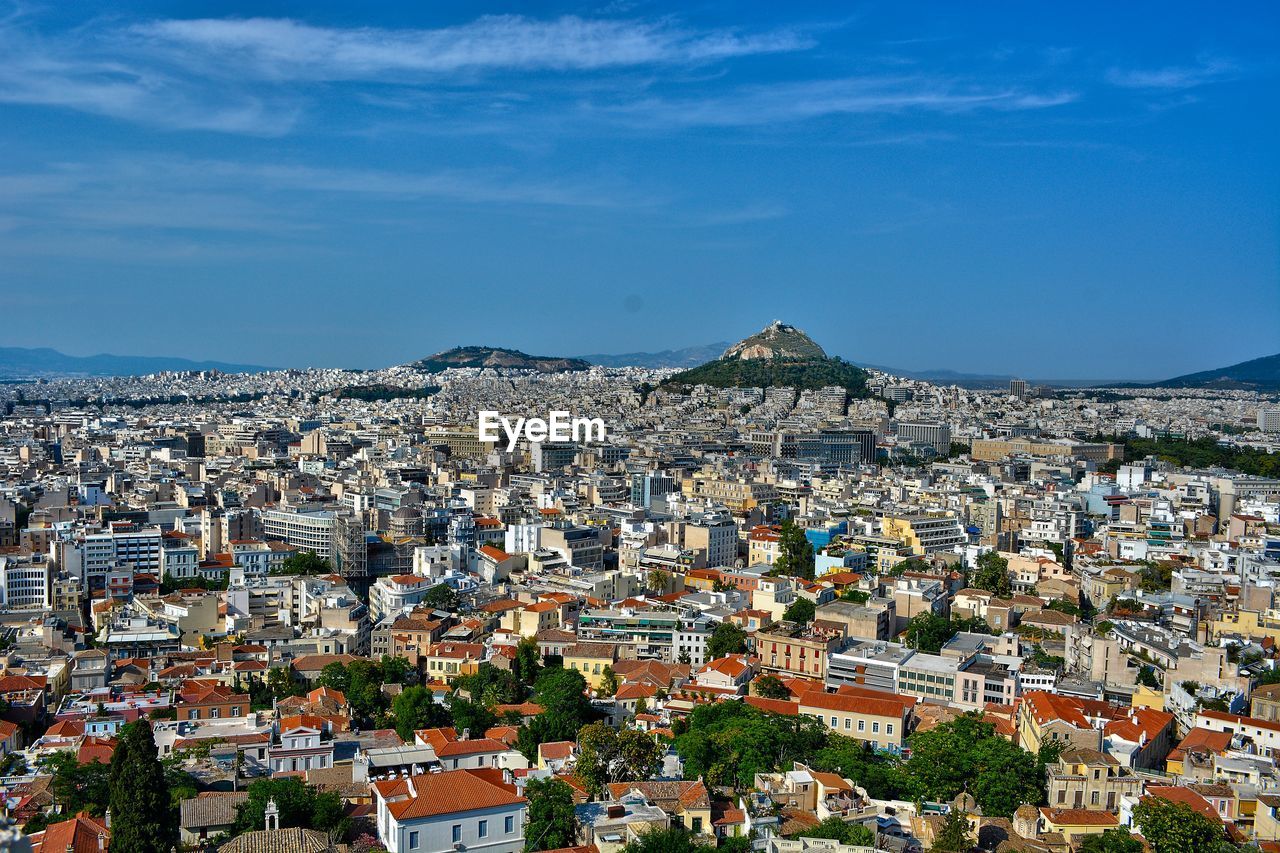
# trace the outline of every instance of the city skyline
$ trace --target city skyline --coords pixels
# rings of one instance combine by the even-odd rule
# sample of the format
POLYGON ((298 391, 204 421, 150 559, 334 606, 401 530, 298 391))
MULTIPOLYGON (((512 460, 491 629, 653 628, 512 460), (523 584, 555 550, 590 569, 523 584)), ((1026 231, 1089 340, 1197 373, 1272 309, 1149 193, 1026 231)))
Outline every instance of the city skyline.
POLYGON ((864 5, 838 17, 826 6, 623 5, 461 6, 354 13, 335 4, 218 7, 217 18, 139 3, 69 8, 9 5, 0 19, 0 146, 0 290, 8 316, 3 345, 298 366, 378 367, 412 360, 460 344, 486 344, 551 355, 662 350, 737 339, 778 316, 805 329, 831 353, 862 363, 1048 378, 1158 379, 1274 353, 1280 314, 1273 9, 1257 4, 1227 18, 1206 7, 928 9, 923 15, 864 5))

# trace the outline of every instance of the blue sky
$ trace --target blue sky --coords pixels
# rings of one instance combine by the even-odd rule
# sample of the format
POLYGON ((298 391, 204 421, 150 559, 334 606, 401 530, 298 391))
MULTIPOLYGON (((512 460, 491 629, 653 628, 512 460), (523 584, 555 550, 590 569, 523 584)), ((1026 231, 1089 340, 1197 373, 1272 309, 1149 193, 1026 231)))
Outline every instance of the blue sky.
POLYGON ((348 3, 0 3, 0 345, 54 347, 67 352, 179 355, 279 365, 383 366, 455 345, 479 342, 553 354, 653 350, 739 338, 778 318, 805 328, 831 352, 874 364, 1053 377, 1157 378, 1280 351, 1280 99, 1276 4, 780 3, 604 4, 348 3))

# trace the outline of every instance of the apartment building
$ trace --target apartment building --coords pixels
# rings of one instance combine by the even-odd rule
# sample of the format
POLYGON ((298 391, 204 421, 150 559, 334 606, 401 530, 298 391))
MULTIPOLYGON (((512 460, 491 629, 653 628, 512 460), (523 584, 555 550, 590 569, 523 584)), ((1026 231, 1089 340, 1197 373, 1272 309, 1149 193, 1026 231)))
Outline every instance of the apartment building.
POLYGON ((280 509, 267 509, 262 512, 263 535, 266 539, 282 541, 294 546, 301 551, 310 551, 327 560, 332 556, 333 536, 335 512, 327 510, 295 511, 280 509))
POLYGON ((793 626, 786 623, 757 632, 754 639, 756 655, 761 659, 763 670, 786 675, 801 676, 821 681, 826 679, 828 655, 839 647, 841 641, 839 635, 816 631, 808 626, 793 626))

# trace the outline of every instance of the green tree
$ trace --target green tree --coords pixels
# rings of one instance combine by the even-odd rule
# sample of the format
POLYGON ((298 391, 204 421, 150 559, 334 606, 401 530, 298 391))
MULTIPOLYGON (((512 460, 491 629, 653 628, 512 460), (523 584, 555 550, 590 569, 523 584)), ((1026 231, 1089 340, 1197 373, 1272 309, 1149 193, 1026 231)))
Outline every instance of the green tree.
POLYGON ((845 822, 840 816, 831 816, 822 821, 817 827, 806 829, 796 833, 797 837, 832 839, 844 844, 864 846, 873 846, 875 838, 874 833, 861 824, 845 822))
POLYGON ((968 853, 974 845, 967 814, 961 811, 954 810, 946 816, 943 826, 937 836, 931 849, 935 853, 968 853))
POLYGON ((533 701, 543 707, 544 711, 519 730, 517 748, 531 761, 536 759, 537 746, 541 743, 576 739, 578 731, 595 715, 586 694, 586 682, 582 674, 575 670, 553 667, 544 670, 534 685, 533 701))
POLYGON ((313 551, 298 551, 282 561, 279 567, 270 572, 275 575, 318 575, 333 573, 333 567, 329 560, 320 557, 313 551))
POLYGON ((758 696, 768 699, 787 700, 791 698, 790 691, 779 677, 773 674, 763 674, 754 680, 755 691, 758 696))
POLYGON ((166 853, 178 843, 178 815, 172 804, 163 766, 160 762, 150 723, 145 719, 140 719, 124 726, 120 731, 112 758, 109 777, 112 820, 112 848, 140 853, 166 853))
POLYGON ((672 827, 663 829, 652 829, 639 835, 637 839, 623 848, 623 853, 706 853, 706 848, 696 843, 686 830, 681 827, 672 827))
POLYGON ((1198 812, 1185 803, 1177 803, 1148 795, 1133 810, 1133 825, 1152 846, 1156 853, 1203 853, 1230 849, 1221 824, 1198 812))
POLYGON ((906 767, 917 793, 921 798, 937 802, 948 802, 967 789, 988 816, 1010 817, 1020 804, 1030 802, 1042 802, 1044 797, 1043 771, 1036 757, 994 733, 994 727, 972 712, 910 737, 912 753, 906 767))
POLYGON ((717 659, 729 654, 743 653, 747 650, 746 641, 746 632, 733 622, 721 622, 713 631, 707 642, 706 653, 708 659, 717 659))
POLYGON ((432 691, 422 686, 412 686, 404 689, 392 702, 392 712, 394 716, 396 732, 405 742, 413 743, 415 730, 428 728, 437 728, 452 725, 453 719, 448 709, 435 701, 432 691))
POLYGON ((260 830, 265 827, 265 810, 269 801, 274 801, 278 809, 280 828, 306 827, 328 832, 341 833, 345 819, 340 796, 335 792, 321 792, 307 785, 296 776, 276 779, 257 779, 247 789, 247 799, 238 808, 235 830, 236 834, 260 830))
POLYGON ((984 553, 977 558, 975 571, 970 581, 972 587, 985 590, 1001 597, 1008 597, 1011 593, 1011 584, 1008 569, 1008 560, 1002 557, 995 550, 984 553))
POLYGON ((455 695, 461 694, 466 698, 486 706, 515 703, 521 700, 525 694, 525 689, 515 671, 497 668, 490 663, 484 662, 479 665, 474 673, 457 677, 453 683, 455 695))
POLYGON ((816 605, 808 599, 803 597, 797 597, 793 603, 786 609, 783 615, 783 620, 798 623, 807 623, 812 622, 816 615, 816 605))
POLYGON ((568 784, 558 779, 553 778, 545 780, 530 779, 525 786, 525 796, 528 798, 525 851, 540 851, 560 849, 573 845, 576 840, 576 818, 574 810, 573 792, 568 784))
POLYGON ((449 710, 452 715, 453 724, 459 731, 468 730, 477 736, 485 732, 500 722, 495 713, 487 706, 479 702, 475 702, 464 699, 455 695, 450 700, 449 710))
POLYGON ((607 784, 624 781, 646 780, 656 773, 664 752, 651 735, 634 729, 617 730, 603 723, 594 723, 583 727, 578 734, 579 755, 575 770, 578 777, 592 794, 599 796, 607 784))
POLYGON ((601 685, 599 689, 599 694, 603 696, 612 696, 616 694, 619 686, 618 678, 611 666, 606 665, 601 674, 601 685))
POLYGON ((826 728, 818 721, 804 716, 791 717, 770 714, 744 702, 718 702, 698 706, 688 718, 687 728, 682 728, 675 738, 675 747, 685 764, 685 772, 690 777, 701 775, 709 785, 728 786, 742 791, 749 788, 756 774, 790 767, 795 760, 806 761, 827 744, 826 728))
POLYGON ((109 765, 96 761, 83 765, 79 764, 75 752, 59 751, 42 760, 43 770, 51 774, 50 793, 61 808, 63 813, 72 814, 85 810, 94 816, 102 816, 109 803, 110 791, 109 781, 110 773, 109 765))
POLYGON ((949 620, 930 611, 925 611, 914 616, 909 619, 905 633, 906 644, 912 648, 931 654, 938 654, 943 644, 952 638, 956 632, 949 620))
POLYGON ((405 657, 392 657, 384 654, 379 662, 382 672, 383 683, 408 685, 418 683, 418 672, 405 657))
POLYGON ((1144 847, 1141 842, 1125 829, 1111 829, 1099 834, 1090 834, 1083 837, 1078 848, 1079 853, 1143 853, 1144 847))
POLYGON ((346 666, 340 662, 333 662, 324 666, 316 680, 316 686, 329 688, 347 694, 350 689, 350 678, 346 666))
POLYGON ((523 637, 517 645, 513 671, 516 679, 527 687, 531 688, 542 669, 542 656, 536 639, 531 637, 523 637))
POLYGON ((305 691, 302 686, 293 677, 291 670, 287 667, 276 667, 269 670, 266 683, 271 697, 276 700, 292 696, 304 695, 305 691))
POLYGON ((870 743, 838 735, 831 735, 826 746, 817 752, 810 761, 811 765, 820 770, 839 773, 841 777, 854 780, 865 789, 872 798, 888 800, 899 799, 915 799, 913 782, 904 769, 896 760, 875 752, 870 743))
POLYGON ((803 529, 799 527, 790 519, 785 519, 781 526, 778 543, 778 555, 773 565, 773 572, 779 575, 787 575, 812 580, 815 573, 815 552, 803 529))
POLYGON ((459 603, 458 595, 451 587, 442 583, 430 588, 422 599, 422 603, 437 610, 456 611, 459 603))

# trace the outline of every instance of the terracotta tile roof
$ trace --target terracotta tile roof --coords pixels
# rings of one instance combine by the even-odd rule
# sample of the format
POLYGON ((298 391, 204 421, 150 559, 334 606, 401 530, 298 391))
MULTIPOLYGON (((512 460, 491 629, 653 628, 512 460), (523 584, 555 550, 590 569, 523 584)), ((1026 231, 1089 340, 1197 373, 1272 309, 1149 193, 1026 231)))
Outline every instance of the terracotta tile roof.
POLYGON ((1053 809, 1041 806, 1040 811, 1047 821, 1058 826, 1100 826, 1113 827, 1118 826, 1119 822, 1118 816, 1109 812, 1083 809, 1053 809))
POLYGON ((90 764, 96 761, 105 764, 110 764, 116 743, 114 738, 106 737, 94 737, 85 737, 77 753, 77 761, 81 764, 90 764))
POLYGON ((219 853, 327 853, 333 849, 327 833, 316 830, 295 827, 276 830, 262 830, 243 834, 218 848, 219 853))
POLYGON ((885 693, 883 698, 873 698, 869 696, 853 696, 812 691, 801 696, 798 701, 802 713, 809 708, 827 711, 835 711, 884 717, 904 718, 913 706, 901 697, 891 694, 885 693))
POLYGON ((1222 820, 1216 809, 1198 793, 1185 787, 1149 785, 1146 790, 1146 794, 1169 802, 1185 804, 1216 823, 1221 824, 1222 820))
POLYGON ((237 818, 237 806, 248 799, 248 792, 207 792, 196 797, 184 800, 181 804, 180 826, 187 829, 194 829, 223 826, 234 824, 237 818))
POLYGON ((69 849, 75 853, 100 853, 104 846, 100 844, 100 834, 109 845, 110 832, 103 823, 82 813, 71 819, 50 825, 43 832, 34 834, 30 837, 32 853, 66 853, 69 849))
POLYGON ((478 770, 458 770, 410 777, 406 779, 380 781, 372 783, 377 795, 388 802, 387 808, 396 819, 401 822, 469 811, 519 805, 528 801, 515 793, 514 786, 503 783, 502 771, 478 770))
POLYGON ((541 759, 548 760, 565 760, 572 756, 576 744, 572 741, 557 741, 555 742, 546 742, 539 745, 538 750, 538 754, 541 759))
POLYGON ((766 712, 789 716, 795 716, 799 714, 799 703, 794 701, 770 699, 757 696, 746 696, 744 702, 766 712))
POLYGON ((332 663, 340 663, 344 665, 349 665, 354 661, 363 659, 356 656, 344 654, 313 654, 296 657, 292 662, 292 668, 296 671, 320 671, 325 666, 332 663))

